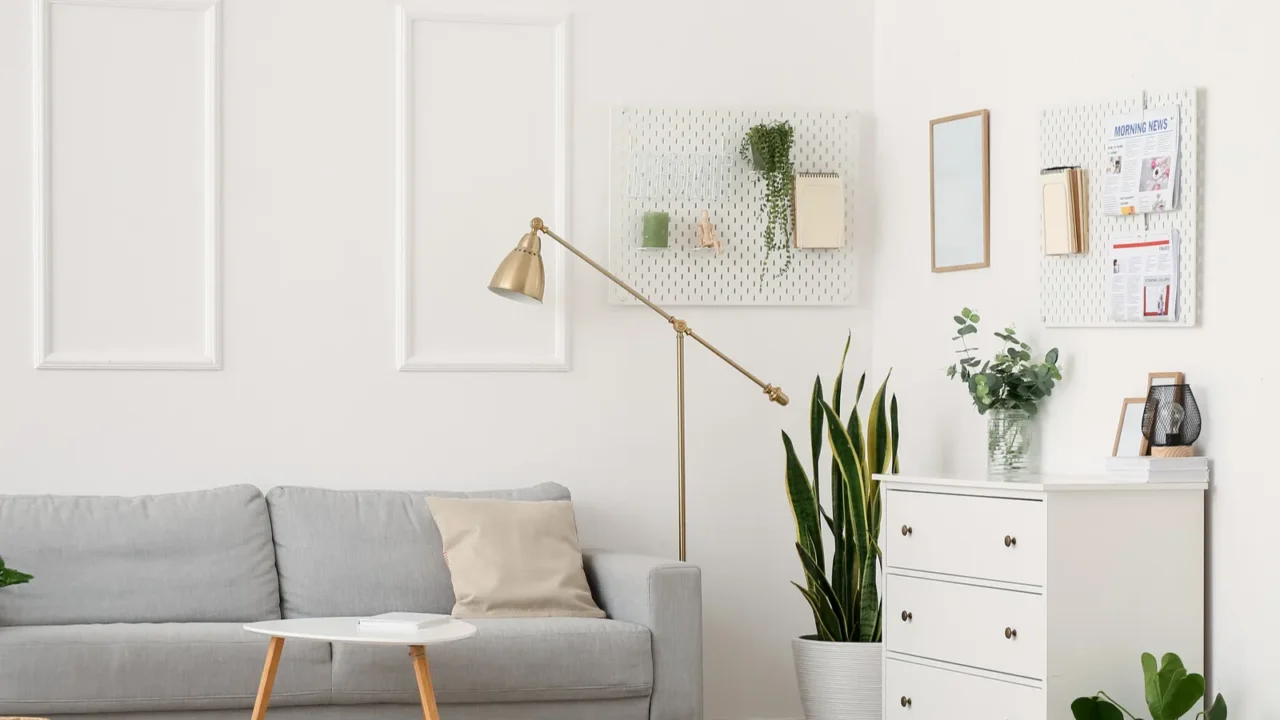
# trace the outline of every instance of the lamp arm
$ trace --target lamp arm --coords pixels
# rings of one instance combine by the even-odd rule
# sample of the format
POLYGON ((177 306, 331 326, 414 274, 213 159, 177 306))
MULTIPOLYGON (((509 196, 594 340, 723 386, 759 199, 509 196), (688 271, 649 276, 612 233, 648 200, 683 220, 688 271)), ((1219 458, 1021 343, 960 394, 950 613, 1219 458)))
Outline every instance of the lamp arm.
POLYGON ((651 301, 627 283, 542 224, 541 220, 535 219, 532 224, 535 232, 539 231, 547 235, 661 316, 672 325, 676 332, 690 337, 763 389, 771 401, 783 406, 789 404, 789 398, 780 388, 764 382, 692 330, 684 320, 675 317, 651 301))
POLYGON ((675 320, 673 316, 652 302, 627 283, 541 223, 537 218, 533 222, 535 231, 540 231, 552 238, 565 248, 650 308, 659 314, 670 323, 675 320))
MULTIPOLYGON (((789 403, 789 398, 780 387, 774 386, 764 382, 752 373, 736 362, 684 324, 683 332, 756 384, 762 389, 772 402, 785 406, 789 403)), ((684 323, 680 319, 673 323, 684 323)), ((681 330, 677 324, 677 331, 681 330)))

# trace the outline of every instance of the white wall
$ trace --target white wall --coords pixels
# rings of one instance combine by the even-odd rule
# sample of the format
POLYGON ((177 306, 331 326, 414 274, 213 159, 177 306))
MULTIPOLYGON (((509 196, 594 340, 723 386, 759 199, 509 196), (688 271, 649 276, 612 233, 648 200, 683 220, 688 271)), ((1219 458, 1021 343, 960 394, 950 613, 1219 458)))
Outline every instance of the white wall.
MULTIPOLYGON (((394 4, 388 0, 223 0, 222 371, 33 370, 31 2, 4 0, 0 10, 0 345, 0 491, 129 494, 183 490, 239 482, 361 488, 482 488, 558 479, 574 490, 585 543, 670 555, 675 553, 674 362, 670 330, 644 309, 608 306, 603 280, 580 265, 570 270, 568 373, 401 373, 394 370, 394 4)), ((709 309, 682 313, 697 330, 768 381, 782 385, 797 402, 785 410, 769 405, 754 386, 696 348, 689 353, 689 557, 704 567, 708 718, 798 717, 788 642, 810 626, 801 598, 785 580, 799 576, 781 478, 780 427, 803 431, 811 376, 832 369, 847 328, 856 336, 850 368, 867 365, 869 318, 860 309, 709 309)), ((870 101, 871 3, 565 0, 420 3, 427 10, 524 15, 570 14, 571 228, 580 247, 600 258, 606 256, 608 107, 612 104, 868 108, 870 101)), ((93 264, 54 267, 62 309, 92 317, 95 303, 117 303, 105 327, 77 319, 75 340, 94 351, 153 346, 198 352, 198 297, 189 292, 202 267, 191 230, 141 219, 117 228, 67 230, 78 206, 137 208, 140 185, 116 182, 77 196, 59 192, 53 244, 93 264), (170 308, 158 320, 131 313, 129 287, 182 265, 190 282, 155 293, 153 308, 170 308), (172 257, 152 254, 168 236, 178 249, 172 257), (120 194, 122 206, 99 201, 120 194)), ((58 119, 76 137, 97 135, 103 147, 122 140, 99 123, 147 86, 124 74, 121 95, 98 96, 72 78, 58 90, 78 90, 87 112, 58 119)), ((487 269, 467 282, 478 288, 536 211, 523 209, 502 238, 417 237, 471 254, 458 263, 487 269)), ((120 11, 75 10, 107 14, 73 31, 111 30, 95 47, 125 68, 139 39, 161 43, 165 32, 128 36, 120 11)), ((150 163, 176 163, 189 184, 165 189, 183 202, 200 200, 197 156, 170 156, 136 133, 130 146, 150 163)), ((484 352, 503 352, 483 325, 415 325, 416 340, 439 332, 484 352)), ((89 72, 100 58, 77 55, 76 35, 55 35, 54 60, 89 72)), ((189 82, 197 76, 199 56, 158 54, 154 60, 189 82)), ((495 76, 481 57, 457 62, 457 72, 495 76)), ((199 98, 172 98, 172 118, 189 117, 199 98)), ((193 148, 192 127, 169 125, 182 149, 193 148)), ((544 335, 513 339, 517 356, 538 346, 544 335)), ((183 34, 200 29, 171 18, 183 34)), ((440 311, 468 313, 461 302, 440 311)))
MULTIPOLYGON (((1280 145, 1273 120, 1280 112, 1272 75, 1280 56, 1267 31, 1280 23, 1280 11, 1265 3, 1177 1, 1159 4, 1089 0, 1064 5, 1005 0, 959 3, 942 0, 901 0, 876 3, 874 92, 877 117, 874 366, 894 366, 903 410, 903 467, 947 471, 981 470, 984 462, 984 427, 959 383, 948 382, 941 371, 951 360, 952 314, 965 304, 979 310, 989 324, 1016 322, 1038 349, 1061 346, 1066 379, 1047 404, 1042 426, 1046 469, 1095 472, 1110 450, 1121 397, 1143 393, 1147 371, 1184 370, 1207 418, 1199 448, 1215 462, 1211 496, 1211 683, 1230 700, 1233 716, 1266 717, 1280 713, 1280 691, 1267 672, 1280 658, 1274 639, 1280 631, 1280 619, 1273 610, 1280 592, 1280 570, 1270 553, 1280 540, 1274 513, 1280 490, 1267 470, 1273 422, 1268 420, 1273 380, 1270 269, 1280 258, 1269 224, 1269 169, 1280 162, 1280 145), (1038 113, 1044 107, 1132 96, 1141 90, 1192 87, 1206 88, 1206 137, 1202 146, 1204 202, 1201 326, 1183 330, 1044 330, 1038 323, 1038 211, 1035 192, 1038 167, 1038 113), (991 269, 935 275, 929 273, 928 119, 980 108, 991 109, 991 269)), ((1136 657, 1132 676, 1116 682, 1141 682, 1136 657)))

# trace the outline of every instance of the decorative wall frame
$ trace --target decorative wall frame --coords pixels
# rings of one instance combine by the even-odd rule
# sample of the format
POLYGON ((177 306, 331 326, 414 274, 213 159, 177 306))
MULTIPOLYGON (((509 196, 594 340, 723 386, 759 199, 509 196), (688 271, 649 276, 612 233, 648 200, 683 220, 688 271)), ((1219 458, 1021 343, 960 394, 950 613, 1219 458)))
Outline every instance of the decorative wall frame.
POLYGON ((35 0, 33 31, 33 148, 34 306, 34 360, 36 369, 181 370, 221 370, 221 117, 220 0, 35 0), (203 15, 202 69, 200 78, 203 98, 201 138, 203 215, 202 220, 202 350, 197 354, 120 351, 87 353, 57 351, 53 345, 53 302, 51 197, 51 42, 50 16, 54 5, 146 10, 193 12, 203 15))
MULTIPOLYGON (((553 352, 547 357, 514 357, 509 359, 473 358, 445 361, 418 356, 413 352, 414 292, 412 236, 415 220, 412 198, 414 183, 413 152, 415 139, 412 121, 414 40, 412 35, 414 22, 464 23, 485 26, 532 26, 552 29, 554 36, 554 139, 554 207, 528 210, 531 214, 541 212, 553 229, 571 237, 569 200, 570 174, 569 147, 570 130, 569 49, 570 18, 566 16, 535 17, 491 15, 456 15, 422 10, 422 3, 410 2, 396 5, 395 116, 396 120, 395 171, 395 368, 402 372, 556 372, 569 370, 568 255, 558 243, 544 245, 544 252, 554 257, 555 270, 548 279, 554 288, 553 352)), ((512 226, 513 242, 527 226, 512 226)), ((495 254, 493 261, 496 266, 502 255, 495 254)), ((489 279, 475 278, 477 285, 489 279)))
MULTIPOLYGON (((849 110, 749 110, 646 107, 614 107, 611 132, 609 268, 655 302, 667 306, 712 305, 849 305, 857 301, 857 251, 853 236, 858 165, 858 115, 849 110), (765 253, 762 236, 765 218, 760 206, 764 188, 756 183, 749 163, 738 158, 738 145, 751 125, 789 120, 794 129, 793 158, 796 172, 837 172, 845 181, 845 244, 841 249, 792 249, 794 262, 786 276, 773 277, 784 261, 773 258, 761 283, 760 272, 765 253), (670 212, 670 248, 640 249, 641 216, 652 209, 670 212), (724 254, 697 247, 697 221, 705 208, 724 247, 724 254)), ((616 304, 636 304, 635 300, 619 289, 609 288, 609 300, 616 304)))

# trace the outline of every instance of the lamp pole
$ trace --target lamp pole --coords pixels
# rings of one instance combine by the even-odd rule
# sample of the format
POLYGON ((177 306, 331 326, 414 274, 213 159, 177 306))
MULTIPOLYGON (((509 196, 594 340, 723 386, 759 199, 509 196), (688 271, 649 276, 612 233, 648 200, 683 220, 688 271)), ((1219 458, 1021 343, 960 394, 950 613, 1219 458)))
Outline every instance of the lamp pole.
MULTIPOLYGON (((685 420, 685 375, 684 346, 686 337, 694 340, 760 387, 771 401, 785 407, 789 402, 788 396, 778 387, 764 382, 692 330, 685 321, 672 315, 651 301, 626 282, 545 226, 540 218, 533 218, 529 224, 534 238, 539 232, 547 235, 662 317, 670 324, 676 333, 677 351, 677 408, 678 430, 678 492, 679 560, 686 561, 686 443, 685 420)), ((518 287, 507 288, 503 289, 520 291, 518 287)), ((538 300, 542 298, 539 283, 538 300)), ((497 283, 500 275, 494 275, 497 283)))

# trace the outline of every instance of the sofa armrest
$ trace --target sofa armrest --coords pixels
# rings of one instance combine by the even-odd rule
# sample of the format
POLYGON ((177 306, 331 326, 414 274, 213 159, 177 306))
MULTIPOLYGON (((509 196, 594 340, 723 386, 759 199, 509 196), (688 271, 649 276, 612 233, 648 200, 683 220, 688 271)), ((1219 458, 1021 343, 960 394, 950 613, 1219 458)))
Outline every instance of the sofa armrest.
POLYGON ((584 564, 594 597, 610 618, 642 625, 650 630, 652 637, 653 673, 653 692, 650 708, 650 720, 701 720, 703 704, 702 619, 700 569, 693 564, 631 554, 597 550, 584 550, 584 564))

